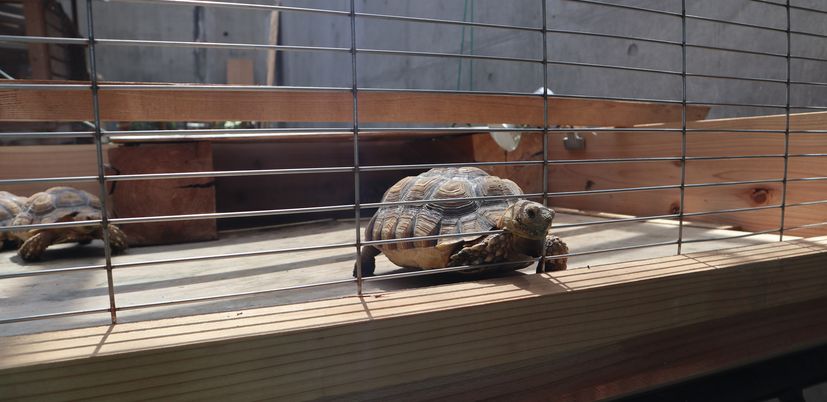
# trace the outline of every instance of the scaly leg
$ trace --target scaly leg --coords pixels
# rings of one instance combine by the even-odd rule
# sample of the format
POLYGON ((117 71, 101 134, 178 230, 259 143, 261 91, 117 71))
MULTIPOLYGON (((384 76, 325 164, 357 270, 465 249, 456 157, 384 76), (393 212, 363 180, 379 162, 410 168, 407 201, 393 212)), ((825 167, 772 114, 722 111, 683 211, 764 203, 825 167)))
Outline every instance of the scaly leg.
POLYGON ((536 271, 537 273, 554 271, 565 270, 567 267, 567 257, 563 257, 555 259, 549 258, 547 257, 566 254, 570 251, 565 242, 555 235, 548 234, 545 241, 546 254, 547 258, 544 265, 542 260, 538 263, 536 271))
MULTIPOLYGON (((490 264, 507 261, 511 255, 512 247, 510 243, 510 234, 502 233, 503 234, 490 235, 479 242, 470 246, 461 248, 457 253, 451 255, 449 266, 473 265, 490 264)), ((462 272, 476 272, 470 270, 462 272)))
MULTIPOLYGON (((361 257, 361 267, 362 277, 368 277, 374 275, 375 267, 375 257, 381 253, 379 249, 373 246, 363 246, 360 253, 361 257)), ((354 264, 353 277, 357 277, 357 268, 354 264)))
POLYGON ((126 234, 118 227, 110 224, 108 227, 110 244, 111 250, 114 252, 122 252, 128 248, 128 243, 126 234))
POLYGON ((55 239, 54 233, 49 231, 43 231, 37 233, 26 240, 18 251, 18 255, 25 261, 33 261, 39 259, 45 249, 53 243, 55 239))

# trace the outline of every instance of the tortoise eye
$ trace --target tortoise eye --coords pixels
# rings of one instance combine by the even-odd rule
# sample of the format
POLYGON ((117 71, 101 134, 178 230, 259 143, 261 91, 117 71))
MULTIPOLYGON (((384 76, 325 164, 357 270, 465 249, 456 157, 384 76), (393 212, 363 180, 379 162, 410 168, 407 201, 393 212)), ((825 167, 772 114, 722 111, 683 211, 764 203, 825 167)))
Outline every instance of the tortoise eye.
POLYGON ((536 213, 535 212, 533 209, 530 209, 526 211, 528 217, 531 219, 535 218, 536 213))

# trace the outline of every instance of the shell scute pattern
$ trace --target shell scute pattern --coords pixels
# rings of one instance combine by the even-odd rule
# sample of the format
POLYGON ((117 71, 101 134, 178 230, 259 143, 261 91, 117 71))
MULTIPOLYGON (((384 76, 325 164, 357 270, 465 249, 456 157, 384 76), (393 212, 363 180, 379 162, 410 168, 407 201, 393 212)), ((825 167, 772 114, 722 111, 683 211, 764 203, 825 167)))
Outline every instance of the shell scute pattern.
MULTIPOLYGON (((17 215, 21 212, 26 201, 26 198, 17 196, 11 193, 4 191, 0 191, 0 227, 10 226, 17 215)), ((10 232, 0 231, 0 248, 2 248, 2 242, 8 240, 12 240, 16 237, 10 232)))
POLYGON ((73 220, 84 220, 101 219, 101 204, 97 197, 87 192, 68 187, 55 187, 31 196, 27 202, 22 213, 18 215, 14 222, 15 225, 50 223, 58 222, 71 216, 73 220))
MULTIPOLYGON (((437 235, 456 235, 490 230, 495 226, 507 207, 516 201, 512 199, 488 200, 464 200, 464 198, 516 195, 523 194, 518 186, 509 180, 490 176, 482 170, 473 167, 445 168, 432 169, 418 176, 410 176, 402 179, 388 190, 383 197, 382 202, 433 200, 440 200, 418 205, 406 205, 382 207, 368 225, 366 232, 366 240, 386 240, 437 235), (452 199, 460 199, 454 202, 446 201, 452 199)), ((433 247, 437 245, 450 245, 465 240, 477 239, 480 235, 444 237, 438 240, 422 240, 411 242, 377 245, 382 250, 395 250, 433 247)))

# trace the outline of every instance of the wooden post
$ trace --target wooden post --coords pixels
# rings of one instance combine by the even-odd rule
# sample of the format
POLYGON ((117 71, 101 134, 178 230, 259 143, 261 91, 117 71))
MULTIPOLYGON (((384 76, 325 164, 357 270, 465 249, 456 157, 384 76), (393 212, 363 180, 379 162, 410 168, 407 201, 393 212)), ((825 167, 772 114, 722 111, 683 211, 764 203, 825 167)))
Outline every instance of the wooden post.
MULTIPOLYGON (((27 36, 48 36, 46 30, 45 13, 44 0, 27 0, 23 2, 23 9, 25 21, 25 32, 27 36)), ((31 68, 31 79, 51 79, 51 74, 49 50, 49 45, 40 43, 30 43, 28 46, 28 55, 31 68)))

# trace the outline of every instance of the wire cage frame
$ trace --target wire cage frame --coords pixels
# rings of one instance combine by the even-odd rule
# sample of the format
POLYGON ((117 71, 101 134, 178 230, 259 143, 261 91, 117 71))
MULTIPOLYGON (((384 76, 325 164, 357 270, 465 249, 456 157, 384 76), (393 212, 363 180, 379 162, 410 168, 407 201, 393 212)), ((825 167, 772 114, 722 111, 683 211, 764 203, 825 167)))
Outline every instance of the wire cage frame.
MULTIPOLYGON (((99 220, 2 227, 0 231, 99 225, 103 232, 104 260, 102 264, 1 273, 0 280, 36 276, 91 271, 106 272, 108 307, 0 319, 0 325, 81 315, 109 313, 112 324, 117 322, 118 312, 181 304, 233 299, 338 284, 353 284, 355 293, 361 295, 367 282, 466 270, 468 265, 447 268, 364 277, 360 259, 362 246, 436 239, 452 235, 440 235, 391 240, 364 241, 360 224, 363 211, 388 206, 440 202, 435 200, 384 202, 366 202, 360 198, 365 173, 445 167, 532 166, 542 168, 542 190, 517 196, 471 197, 450 200, 474 201, 513 198, 536 199, 549 206, 549 198, 662 190, 679 191, 679 206, 675 213, 558 225, 554 228, 593 227, 616 223, 666 219, 677 220, 676 240, 572 252, 554 257, 542 255, 536 261, 650 247, 673 246, 680 255, 685 244, 778 233, 780 242, 789 231, 827 225, 827 221, 791 227, 784 225, 789 207, 825 204, 827 200, 788 203, 789 182, 824 181, 827 177, 789 178, 790 158, 826 157, 824 153, 791 153, 790 140, 793 134, 825 134, 827 130, 791 130, 791 110, 827 110, 827 106, 791 105, 791 92, 794 85, 827 86, 827 83, 791 80, 792 60, 823 62, 827 60, 791 52, 793 34, 827 40, 827 35, 792 29, 792 11, 827 15, 827 10, 795 5, 787 1, 750 0, 757 3, 783 9, 787 26, 779 28, 689 14, 686 0, 681 0, 679 12, 594 0, 564 0, 609 9, 619 9, 673 18, 680 27, 680 41, 554 28, 548 18, 548 0, 537 0, 542 11, 542 24, 538 27, 358 12, 355 0, 349 0, 348 10, 254 4, 232 1, 184 0, 107 0, 111 3, 147 3, 162 6, 185 5, 269 12, 306 13, 336 16, 349 20, 350 47, 333 47, 102 38, 95 35, 94 3, 102 0, 85 0, 87 37, 81 38, 0 35, 0 42, 79 45, 87 48, 90 83, 19 83, 12 80, 0 81, 0 90, 49 90, 89 92, 93 114, 88 130, 52 132, 0 132, 0 139, 88 138, 95 144, 97 175, 0 180, 0 186, 31 183, 97 182, 103 213, 99 220), (408 92, 442 94, 503 95, 542 99, 543 127, 503 128, 479 127, 393 127, 393 131, 408 132, 446 131, 464 133, 507 131, 542 134, 542 160, 485 162, 367 165, 360 163, 360 138, 366 134, 390 129, 386 127, 362 127, 360 119, 360 101, 365 94, 400 91, 396 89, 360 87, 358 70, 360 55, 386 55, 480 60, 532 64, 542 67, 541 93, 496 91, 404 89, 408 92), (105 130, 101 118, 101 93, 114 90, 155 91, 290 91, 347 94, 352 104, 351 127, 291 128, 155 130, 105 130), (350 87, 177 84, 119 84, 99 82, 97 54, 103 46, 134 46, 266 50, 286 52, 326 52, 350 55, 350 87), (353 146, 353 162, 350 166, 185 172, 181 173, 109 174, 105 170, 103 145, 112 137, 137 137, 149 135, 174 135, 180 138, 210 138, 223 135, 274 138, 286 134, 311 136, 335 134, 349 136, 353 146), (109 218, 111 206, 107 204, 107 186, 118 181, 318 174, 343 173, 352 175, 355 195, 352 203, 327 206, 120 218, 109 218), (328 244, 125 262, 113 261, 108 226, 115 224, 162 222, 353 211, 355 240, 328 244), (325 250, 330 249, 353 249, 356 278, 137 304, 118 304, 113 271, 154 265, 325 250), (542 44, 542 58, 531 58, 363 48, 357 42, 357 21, 378 20, 471 27, 524 32, 540 37, 542 44), (589 99, 623 101, 641 101, 681 107, 679 126, 669 128, 585 128, 557 127, 550 124, 549 110, 552 99, 589 99), (549 66, 608 69, 680 77, 681 99, 659 99, 558 94, 549 95, 549 66), (667 157, 635 157, 576 159, 552 159, 549 154, 549 133, 597 131, 680 134, 680 155, 667 157), (572 35, 608 39, 636 40, 680 49, 680 70, 647 68, 563 60, 550 56, 548 46, 553 35, 572 35), (679 183, 577 191, 550 191, 548 170, 555 165, 575 165, 649 162, 674 162, 680 165, 679 183), (685 212, 687 189, 748 184, 781 184, 780 203, 764 206, 685 212), (695 49, 762 56, 785 61, 784 79, 696 73, 688 72, 688 51, 695 49), (689 42, 687 21, 704 21, 784 34, 787 51, 780 53, 731 48, 689 42), (783 153, 753 155, 693 156, 687 154, 687 135, 712 132, 765 133, 783 136, 783 153), (689 107, 698 105, 767 108, 784 111, 784 129, 709 129, 688 127, 689 107), (695 78, 729 80, 784 85, 784 104, 691 101, 687 95, 687 80, 695 78), (686 239, 686 218, 761 210, 779 210, 778 227, 725 238, 686 239), (687 181, 687 161, 754 159, 762 158, 783 160, 782 178, 692 183, 687 181)), ((497 234, 499 229, 472 233, 480 235, 497 234)), ((486 264, 481 267, 494 267, 502 264, 486 264)))

